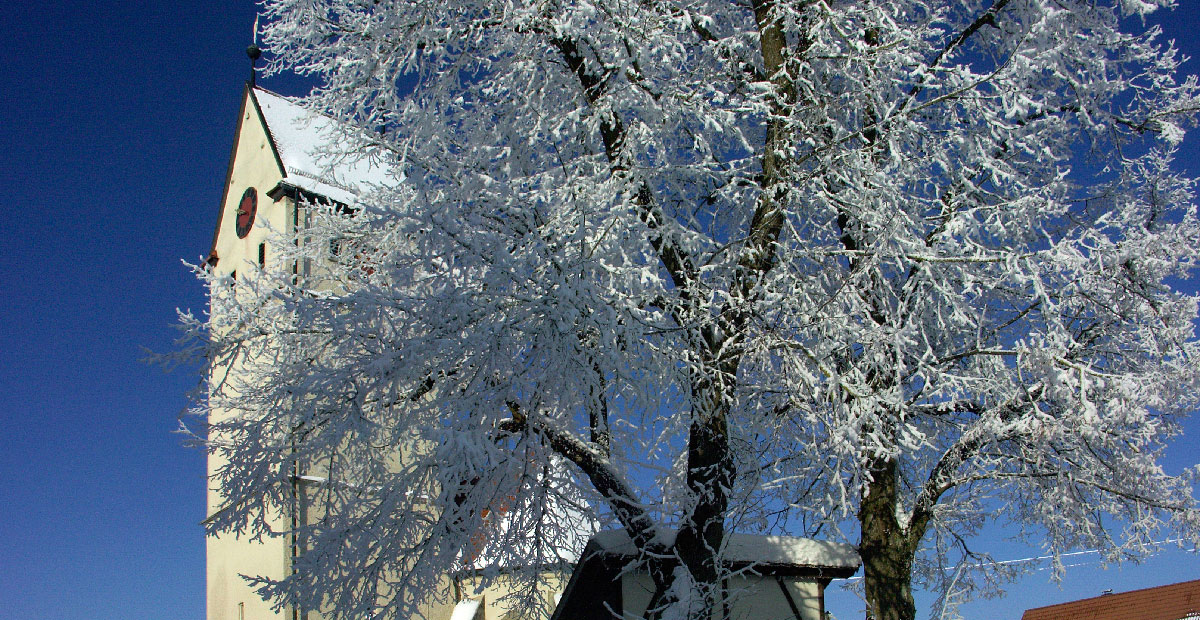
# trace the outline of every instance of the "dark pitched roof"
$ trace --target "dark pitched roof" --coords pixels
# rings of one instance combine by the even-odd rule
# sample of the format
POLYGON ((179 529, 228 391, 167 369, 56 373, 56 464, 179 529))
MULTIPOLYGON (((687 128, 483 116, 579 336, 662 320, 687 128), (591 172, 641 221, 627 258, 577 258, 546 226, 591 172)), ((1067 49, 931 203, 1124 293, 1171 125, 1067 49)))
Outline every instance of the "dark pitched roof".
POLYGON ((1021 620, 1181 620, 1185 618, 1200 618, 1200 579, 1175 584, 1100 596, 1071 602, 1026 610, 1021 620))
MULTIPOLYGON (((750 568, 754 573, 773 579, 791 578, 808 579, 826 583, 833 578, 847 578, 857 571, 862 562, 853 546, 843 544, 795 537, 750 535, 728 532, 724 558, 729 567, 737 570, 750 568)), ((625 530, 610 530, 597 533, 590 539, 550 620, 612 620, 614 611, 623 611, 621 576, 637 569, 630 564, 640 555, 625 530)), ((662 541, 668 544, 674 541, 677 531, 664 529, 659 532, 662 541)))

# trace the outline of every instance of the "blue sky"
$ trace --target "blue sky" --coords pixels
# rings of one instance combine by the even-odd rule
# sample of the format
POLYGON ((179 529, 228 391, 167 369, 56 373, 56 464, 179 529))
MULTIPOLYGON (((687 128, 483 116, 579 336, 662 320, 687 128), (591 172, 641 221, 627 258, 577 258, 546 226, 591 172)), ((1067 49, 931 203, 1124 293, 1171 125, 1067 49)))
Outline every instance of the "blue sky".
MULTIPOLYGON (((0 373, 0 619, 200 619, 204 615, 203 456, 173 433, 196 377, 185 371, 169 372, 141 363, 145 350, 171 351, 175 308, 204 309, 202 290, 180 261, 197 261, 210 243, 248 60, 245 56, 256 6, 249 0, 210 0, 204 3, 160 1, 103 2, 2 3, 0 17, 6 38, 0 57, 0 186, 7 190, 0 228, 0 373)), ((963 608, 971 618, 1018 618, 1023 609, 1098 594, 1107 587, 1120 591, 1200 577, 1198 557, 1174 552, 1137 567, 1103 571, 1093 564, 1071 570, 1062 591, 1042 571, 1011 587, 1008 598, 963 608)), ((1200 58, 1200 3, 1189 0, 1187 7, 1159 19, 1190 54, 1200 58)), ((1184 439, 1168 454, 1172 469, 1200 461, 1200 448, 1184 439)), ((851 598, 831 589, 831 608, 842 619, 862 617, 851 598)), ((1188 137, 1188 168, 1200 174, 1200 130, 1188 137)), ((286 94, 296 94, 295 83, 275 78, 263 84, 286 94)), ((1029 551, 1014 547, 998 552, 999 557, 1020 557, 1029 551)), ((1200 59, 1187 68, 1200 73, 1200 59)))

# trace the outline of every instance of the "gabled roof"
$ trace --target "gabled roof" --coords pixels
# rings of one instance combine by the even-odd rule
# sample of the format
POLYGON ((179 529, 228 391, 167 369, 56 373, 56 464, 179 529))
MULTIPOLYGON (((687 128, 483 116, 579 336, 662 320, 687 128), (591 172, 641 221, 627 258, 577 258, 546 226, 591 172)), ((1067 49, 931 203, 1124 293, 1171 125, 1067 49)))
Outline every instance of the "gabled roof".
POLYGON ((334 119, 307 110, 293 100, 247 83, 238 120, 212 243, 206 262, 211 266, 217 263, 217 245, 227 204, 241 139, 245 130, 244 122, 252 118, 264 128, 281 179, 276 186, 266 191, 269 196, 278 197, 277 192, 291 196, 333 202, 349 207, 355 205, 361 195, 374 187, 397 179, 394 169, 372 154, 368 136, 357 134, 334 119))
POLYGON ((1200 579, 1180 583, 1114 594, 1108 594, 1086 599, 1028 610, 1023 613, 1022 620, 1176 620, 1200 618, 1200 579))
POLYGON ((367 153, 367 139, 363 137, 356 138, 334 119, 309 111, 290 99, 255 86, 250 93, 266 128, 283 174, 282 185, 348 205, 353 204, 358 196, 372 187, 387 182, 392 176, 390 168, 367 153))

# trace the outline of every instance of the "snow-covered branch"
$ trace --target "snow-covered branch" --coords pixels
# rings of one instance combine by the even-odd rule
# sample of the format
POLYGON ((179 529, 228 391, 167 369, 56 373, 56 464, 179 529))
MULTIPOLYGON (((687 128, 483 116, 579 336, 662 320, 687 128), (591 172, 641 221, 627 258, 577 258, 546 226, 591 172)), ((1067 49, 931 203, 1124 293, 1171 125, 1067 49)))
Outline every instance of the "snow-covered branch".
POLYGON ((579 2, 266 0, 271 69, 302 72, 318 84, 304 102, 355 137, 326 145, 334 161, 379 163, 391 172, 341 209, 306 203, 304 225, 272 242, 280 270, 249 265, 200 272, 214 303, 208 320, 187 319, 192 351, 209 365, 210 450, 224 463, 213 479, 230 506, 209 524, 213 530, 305 536, 310 553, 294 575, 264 585, 285 600, 403 617, 482 539, 533 566, 557 565, 567 555, 545 538, 532 547, 484 516, 503 509, 527 529, 573 542, 545 505, 587 506, 598 523, 626 528, 657 579, 659 609, 707 619, 718 600, 726 532, 822 533, 858 544, 866 567, 864 591, 878 620, 912 620, 912 583, 946 585, 940 553, 963 553, 985 517, 1001 511, 1058 553, 1085 542, 1135 554, 1164 531, 1194 538, 1198 525, 1191 477, 1158 468, 1162 448, 1200 401, 1195 294, 1180 286, 1200 265, 1200 233, 1191 180, 1178 172, 1172 156, 1200 110, 1200 84, 1176 78, 1179 60, 1115 0, 902 0, 874 4, 838 0, 579 2), (295 474, 323 477, 321 520, 282 532, 261 515, 293 505, 295 474), (376 591, 359 576, 376 575, 393 589, 376 591))

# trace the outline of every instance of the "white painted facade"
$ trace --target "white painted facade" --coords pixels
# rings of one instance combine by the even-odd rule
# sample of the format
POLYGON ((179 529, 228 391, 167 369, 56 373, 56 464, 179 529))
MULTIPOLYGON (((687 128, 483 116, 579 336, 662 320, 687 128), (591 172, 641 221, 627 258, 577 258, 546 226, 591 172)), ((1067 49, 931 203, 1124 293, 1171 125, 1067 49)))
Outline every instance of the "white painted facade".
MULTIPOLYGON (((208 261, 211 269, 222 275, 247 273, 252 265, 258 262, 261 250, 265 262, 269 263, 273 257, 266 255, 268 229, 290 230, 295 213, 294 202, 282 194, 273 199, 268 193, 280 184, 285 175, 252 90, 248 88, 244 94, 216 230, 208 261), (238 236, 236 228, 240 203, 248 187, 253 189, 257 198, 257 209, 249 232, 243 237, 238 236)), ((206 603, 208 620, 253 620, 273 618, 299 619, 294 610, 275 611, 252 590, 242 575, 285 576, 290 569, 293 541, 284 536, 253 541, 245 537, 225 535, 207 537, 206 603)), ((225 507, 225 501, 217 489, 210 487, 207 491, 207 518, 225 507)), ((209 478, 226 463, 220 455, 210 453, 207 466, 209 478)), ((286 529, 293 515, 268 515, 274 529, 286 529)), ((211 410, 211 422, 220 420, 231 413, 221 410, 211 410)), ((236 372, 236 369, 221 369, 216 372, 236 372)))
MULTIPOLYGON (((217 225, 207 264, 217 275, 248 274, 259 267, 269 270, 287 269, 306 274, 307 266, 284 265, 270 253, 268 238, 275 230, 294 236, 304 227, 304 206, 297 206, 297 195, 352 205, 357 194, 373 183, 385 181, 389 173, 378 166, 339 157, 326 148, 343 139, 334 120, 310 114, 287 99, 259 88, 245 89, 217 225), (238 235, 239 208, 248 189, 257 197, 257 209, 247 231, 243 215, 243 236, 238 235)), ((274 609, 255 592, 242 575, 282 578, 291 570, 292 558, 303 551, 289 535, 258 539, 228 534, 207 537, 206 603, 208 620, 321 620, 320 610, 274 609)), ((468 574, 445 577, 444 603, 431 604, 423 611, 430 620, 450 620, 457 607, 460 617, 469 607, 472 620, 513 620, 500 599, 507 593, 502 581, 477 592, 477 579, 468 574)), ((267 517, 274 531, 286 531, 301 520, 309 518, 305 497, 323 482, 319 471, 306 471, 295 477, 296 514, 274 514, 267 517)), ((225 507, 225 501, 217 488, 207 489, 207 520, 225 507)), ((561 579, 547 573, 547 600, 554 600, 561 591, 561 579)), ((207 466, 209 478, 226 463, 219 454, 210 454, 207 466)), ((213 423, 232 413, 215 408, 209 412, 213 423)), ((213 373, 238 372, 235 367, 218 369, 213 373)))

